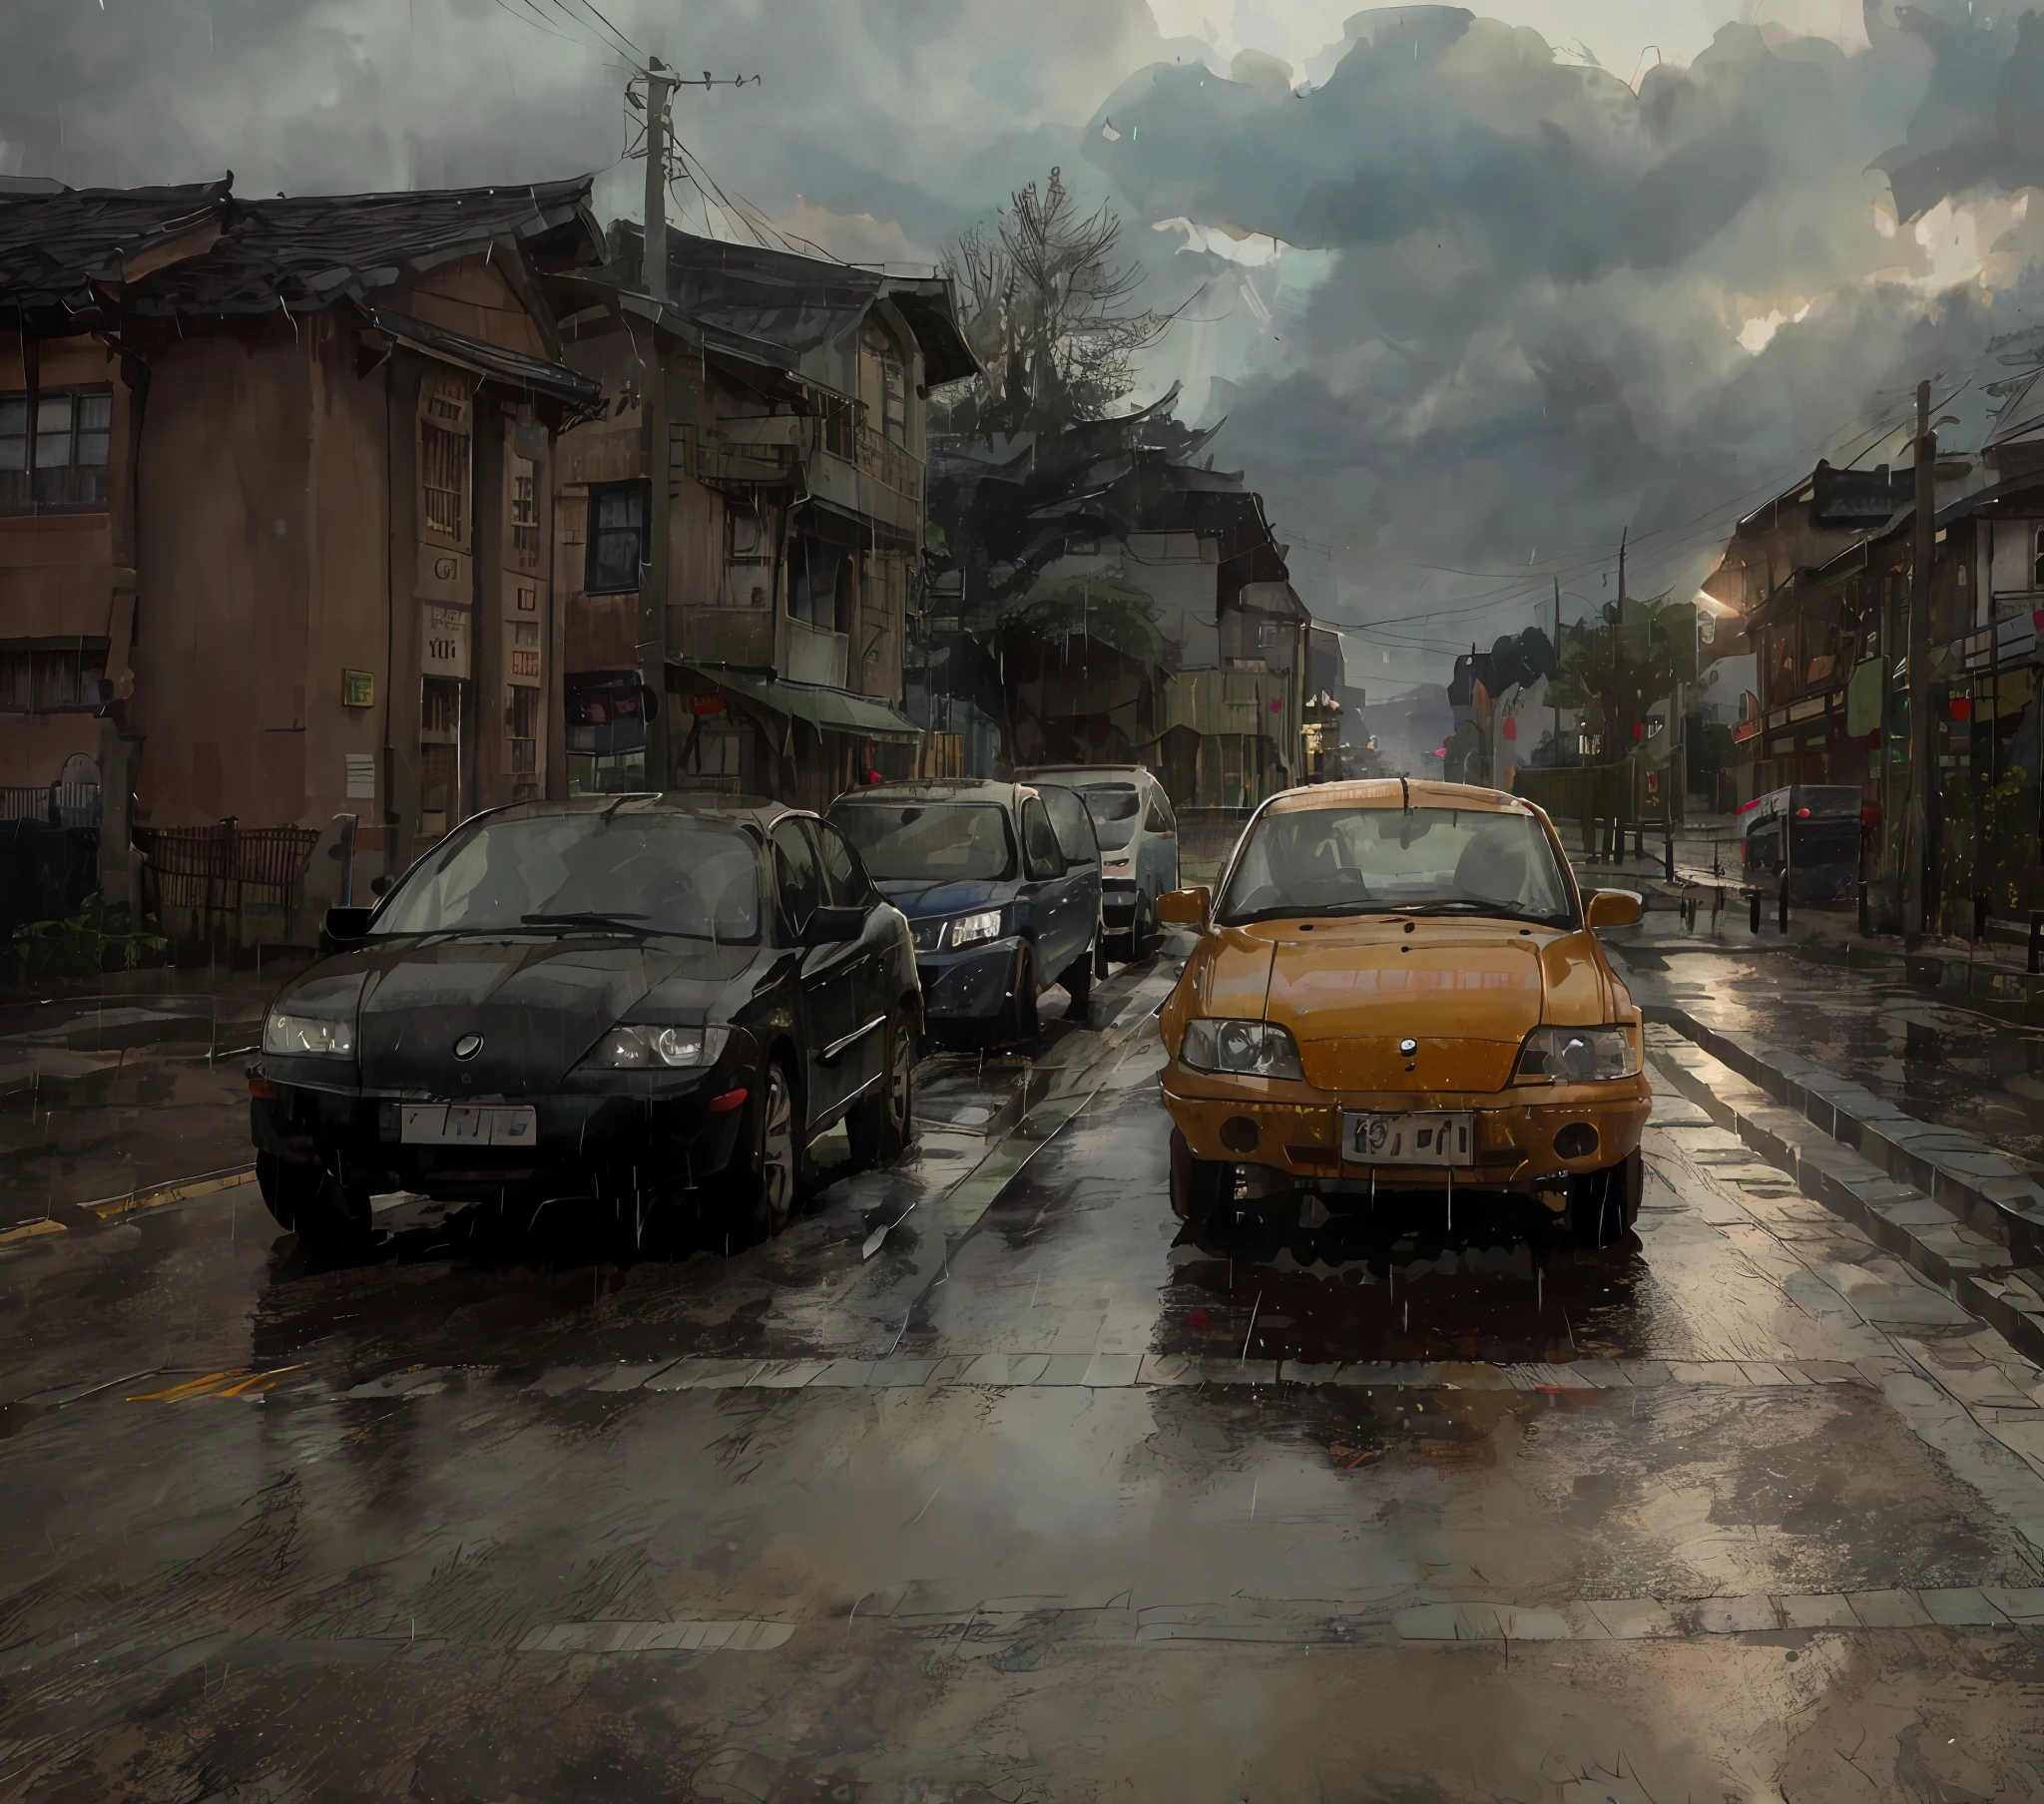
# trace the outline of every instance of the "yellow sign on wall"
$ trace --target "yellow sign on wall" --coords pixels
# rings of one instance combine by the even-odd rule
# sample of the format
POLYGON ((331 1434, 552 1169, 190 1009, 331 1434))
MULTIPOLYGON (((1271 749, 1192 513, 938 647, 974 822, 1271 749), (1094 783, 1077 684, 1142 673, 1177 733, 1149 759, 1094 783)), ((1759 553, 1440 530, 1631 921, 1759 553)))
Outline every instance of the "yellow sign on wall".
POLYGON ((342 706, 369 708, 374 702, 373 673, 357 670, 342 670, 342 706))

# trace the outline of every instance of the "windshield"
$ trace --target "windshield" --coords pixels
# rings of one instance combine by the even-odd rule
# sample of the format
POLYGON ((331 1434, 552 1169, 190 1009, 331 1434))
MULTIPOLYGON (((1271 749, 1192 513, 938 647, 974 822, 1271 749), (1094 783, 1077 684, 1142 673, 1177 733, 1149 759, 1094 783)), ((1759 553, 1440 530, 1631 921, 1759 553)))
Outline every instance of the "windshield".
POLYGON ((916 802, 905 807, 898 802, 840 802, 830 810, 830 819, 857 848, 869 876, 877 883, 953 883, 1012 875, 1015 867, 1015 844, 1008 830, 1008 811, 990 802, 916 802))
POLYGON ((549 925, 619 926, 636 931, 737 942, 755 941, 759 931, 757 856, 753 841, 736 827, 670 814, 634 814, 610 818, 593 813, 488 820, 431 855, 412 871, 374 918, 371 933, 396 935, 452 931, 524 931, 549 925))
POLYGON ((1087 785, 1080 790, 1093 821, 1098 842, 1103 851, 1123 849, 1132 841, 1141 817, 1141 796, 1133 784, 1114 783, 1087 785))
POLYGON ((1434 808, 1324 808, 1265 815, 1240 855, 1215 917, 1230 925, 1279 915, 1400 911, 1501 916, 1572 926, 1570 894, 1539 822, 1528 814, 1434 808))

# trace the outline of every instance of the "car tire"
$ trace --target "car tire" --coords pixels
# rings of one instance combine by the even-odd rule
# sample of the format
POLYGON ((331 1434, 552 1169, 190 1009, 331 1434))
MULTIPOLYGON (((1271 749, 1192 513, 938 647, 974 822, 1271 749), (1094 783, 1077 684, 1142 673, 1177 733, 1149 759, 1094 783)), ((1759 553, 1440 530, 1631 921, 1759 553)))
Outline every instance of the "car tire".
POLYGON ((1578 1179, 1569 1205, 1570 1223, 1577 1244, 1592 1248, 1610 1247, 1634 1229, 1641 1205, 1644 1169, 1642 1153, 1637 1149, 1624 1160, 1578 1179))
POLYGON ((256 1179, 266 1206, 281 1228, 296 1233, 302 1247, 324 1259, 353 1260, 365 1256, 372 1245, 371 1210, 367 1193, 351 1193, 330 1173, 319 1166, 284 1160, 271 1153, 256 1153, 256 1179))
POLYGON ((1138 893, 1129 936, 1131 960, 1148 956, 1157 948, 1162 936, 1156 913, 1155 896, 1146 890, 1138 893))
POLYGON ((1095 973, 1097 933, 1094 940, 1076 961, 1060 975, 1058 982, 1072 1000, 1067 1018, 1083 1021, 1090 1008, 1091 991, 1095 973))
POLYGON ((886 1026, 881 1083, 851 1111, 847 1119, 847 1130, 854 1162, 863 1168, 892 1162, 908 1149, 914 1138, 914 1073, 920 1050, 915 1019, 906 1009, 897 1010, 886 1026))
POLYGON ((1194 1225, 1206 1222, 1216 1214, 1228 1192, 1231 1168, 1228 1164, 1201 1158, 1193 1154, 1182 1131, 1174 1128, 1170 1139, 1170 1199, 1174 1214, 1181 1220, 1194 1225))
POLYGON ((1005 1005, 996 1030, 997 1041, 1011 1044, 1035 1041, 1039 1032, 1038 989, 1035 947, 1025 940, 1018 949, 1012 992, 1005 1005))
POLYGON ((784 1065, 777 1057, 766 1064, 759 1097, 747 1103, 746 1153, 738 1176, 738 1192, 731 1212, 747 1244, 766 1240, 780 1233, 792 1217, 802 1186, 801 1136, 797 1124, 797 1095, 784 1065))

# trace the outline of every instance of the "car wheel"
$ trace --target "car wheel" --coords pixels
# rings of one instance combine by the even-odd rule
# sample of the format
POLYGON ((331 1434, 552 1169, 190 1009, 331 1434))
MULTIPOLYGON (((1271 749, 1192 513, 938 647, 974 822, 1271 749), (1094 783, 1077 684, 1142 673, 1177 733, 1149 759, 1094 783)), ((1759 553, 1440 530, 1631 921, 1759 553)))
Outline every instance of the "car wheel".
POLYGON ((1643 1157, 1637 1149, 1624 1160, 1577 1180, 1569 1205, 1570 1223, 1577 1244, 1599 1249, 1616 1243, 1635 1227, 1643 1194, 1643 1157))
POLYGON ((997 1031, 998 1039, 1009 1044, 1035 1041, 1039 1031, 1037 965, 1034 945, 1024 940, 1018 950, 1012 993, 1005 1006, 997 1031))
POLYGON ((1059 982, 1072 1000, 1067 1016, 1072 1019, 1084 1019, 1088 1013, 1095 972, 1096 953, 1095 944, 1090 944, 1079 958, 1060 975, 1059 982))
POLYGON ((743 1224, 751 1241, 763 1240, 781 1233, 792 1215, 799 1186, 800 1156, 795 1119, 795 1093, 782 1064, 776 1059, 767 1064, 762 1093, 751 1113, 751 1152, 744 1178, 743 1224))
POLYGON ((846 1123, 854 1162, 867 1167, 890 1162, 908 1149, 914 1138, 914 1072, 920 1052, 915 1020, 903 1009, 890 1020, 886 1028, 882 1083, 854 1108, 846 1123))
POLYGON ((1162 937, 1156 914, 1155 897, 1148 890, 1138 893, 1129 936, 1131 959, 1147 956, 1155 950, 1162 937))
POLYGON ((1231 1167, 1225 1163, 1201 1158, 1192 1153, 1182 1131, 1174 1128, 1170 1140, 1170 1200, 1175 1215, 1192 1225, 1208 1221, 1218 1211, 1229 1188, 1231 1167))
POLYGON ((257 1182, 266 1206, 280 1226, 297 1234, 301 1246, 323 1258, 352 1260, 365 1256, 372 1245, 371 1210, 366 1193, 349 1193, 333 1175, 318 1166, 287 1161, 268 1153, 258 1153, 256 1161, 257 1182))

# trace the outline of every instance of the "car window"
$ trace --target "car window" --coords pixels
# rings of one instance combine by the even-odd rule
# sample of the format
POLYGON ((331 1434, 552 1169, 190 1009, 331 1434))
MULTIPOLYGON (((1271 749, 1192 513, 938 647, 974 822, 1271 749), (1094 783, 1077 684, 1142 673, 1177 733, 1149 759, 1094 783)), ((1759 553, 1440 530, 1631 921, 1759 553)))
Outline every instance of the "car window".
POLYGON ((809 823, 816 840, 821 868, 825 900, 832 906, 867 907, 874 899, 865 872, 844 835, 831 823, 819 820, 809 823))
POLYGON ((1087 803, 1074 791, 1055 785, 1042 787, 1041 796, 1067 864, 1075 866, 1091 865, 1097 862, 1104 835, 1097 835, 1093 821, 1089 816, 1087 803))
POLYGON ((842 829, 856 850, 867 874, 878 882, 925 882, 995 880, 1013 876, 1014 848, 1006 809, 994 803, 903 803, 896 800, 838 800, 830 810, 830 821, 842 829))
POLYGON ((1534 816, 1513 812, 1436 808, 1323 808, 1292 810, 1261 817, 1237 857, 1215 919, 1229 925, 1280 914, 1414 912, 1486 914, 1561 923, 1573 919, 1572 903, 1549 842, 1534 816))
POLYGON ((815 854, 799 820, 787 816, 774 827, 771 836, 775 870, 785 915, 795 935, 802 933, 821 898, 821 882, 815 854))
POLYGON ((1065 862, 1048 814, 1040 797, 1032 796, 1025 800, 1022 811, 1022 828, 1025 874, 1032 879, 1046 879, 1064 874, 1065 862))
POLYGON ((1133 782, 1087 783, 1082 792, 1086 808, 1090 813, 1099 849, 1105 851, 1119 850, 1129 845, 1135 836, 1142 809, 1140 794, 1133 782))
POLYGON ((1145 822, 1145 829, 1152 834, 1175 835, 1175 822, 1171 812, 1168 800, 1161 788, 1151 788, 1145 822))
POLYGON ((484 817, 420 859, 379 909, 369 929, 373 935, 516 931, 600 916, 649 931, 739 943, 758 937, 758 843, 737 827, 664 811, 617 814, 580 813, 484 817))

